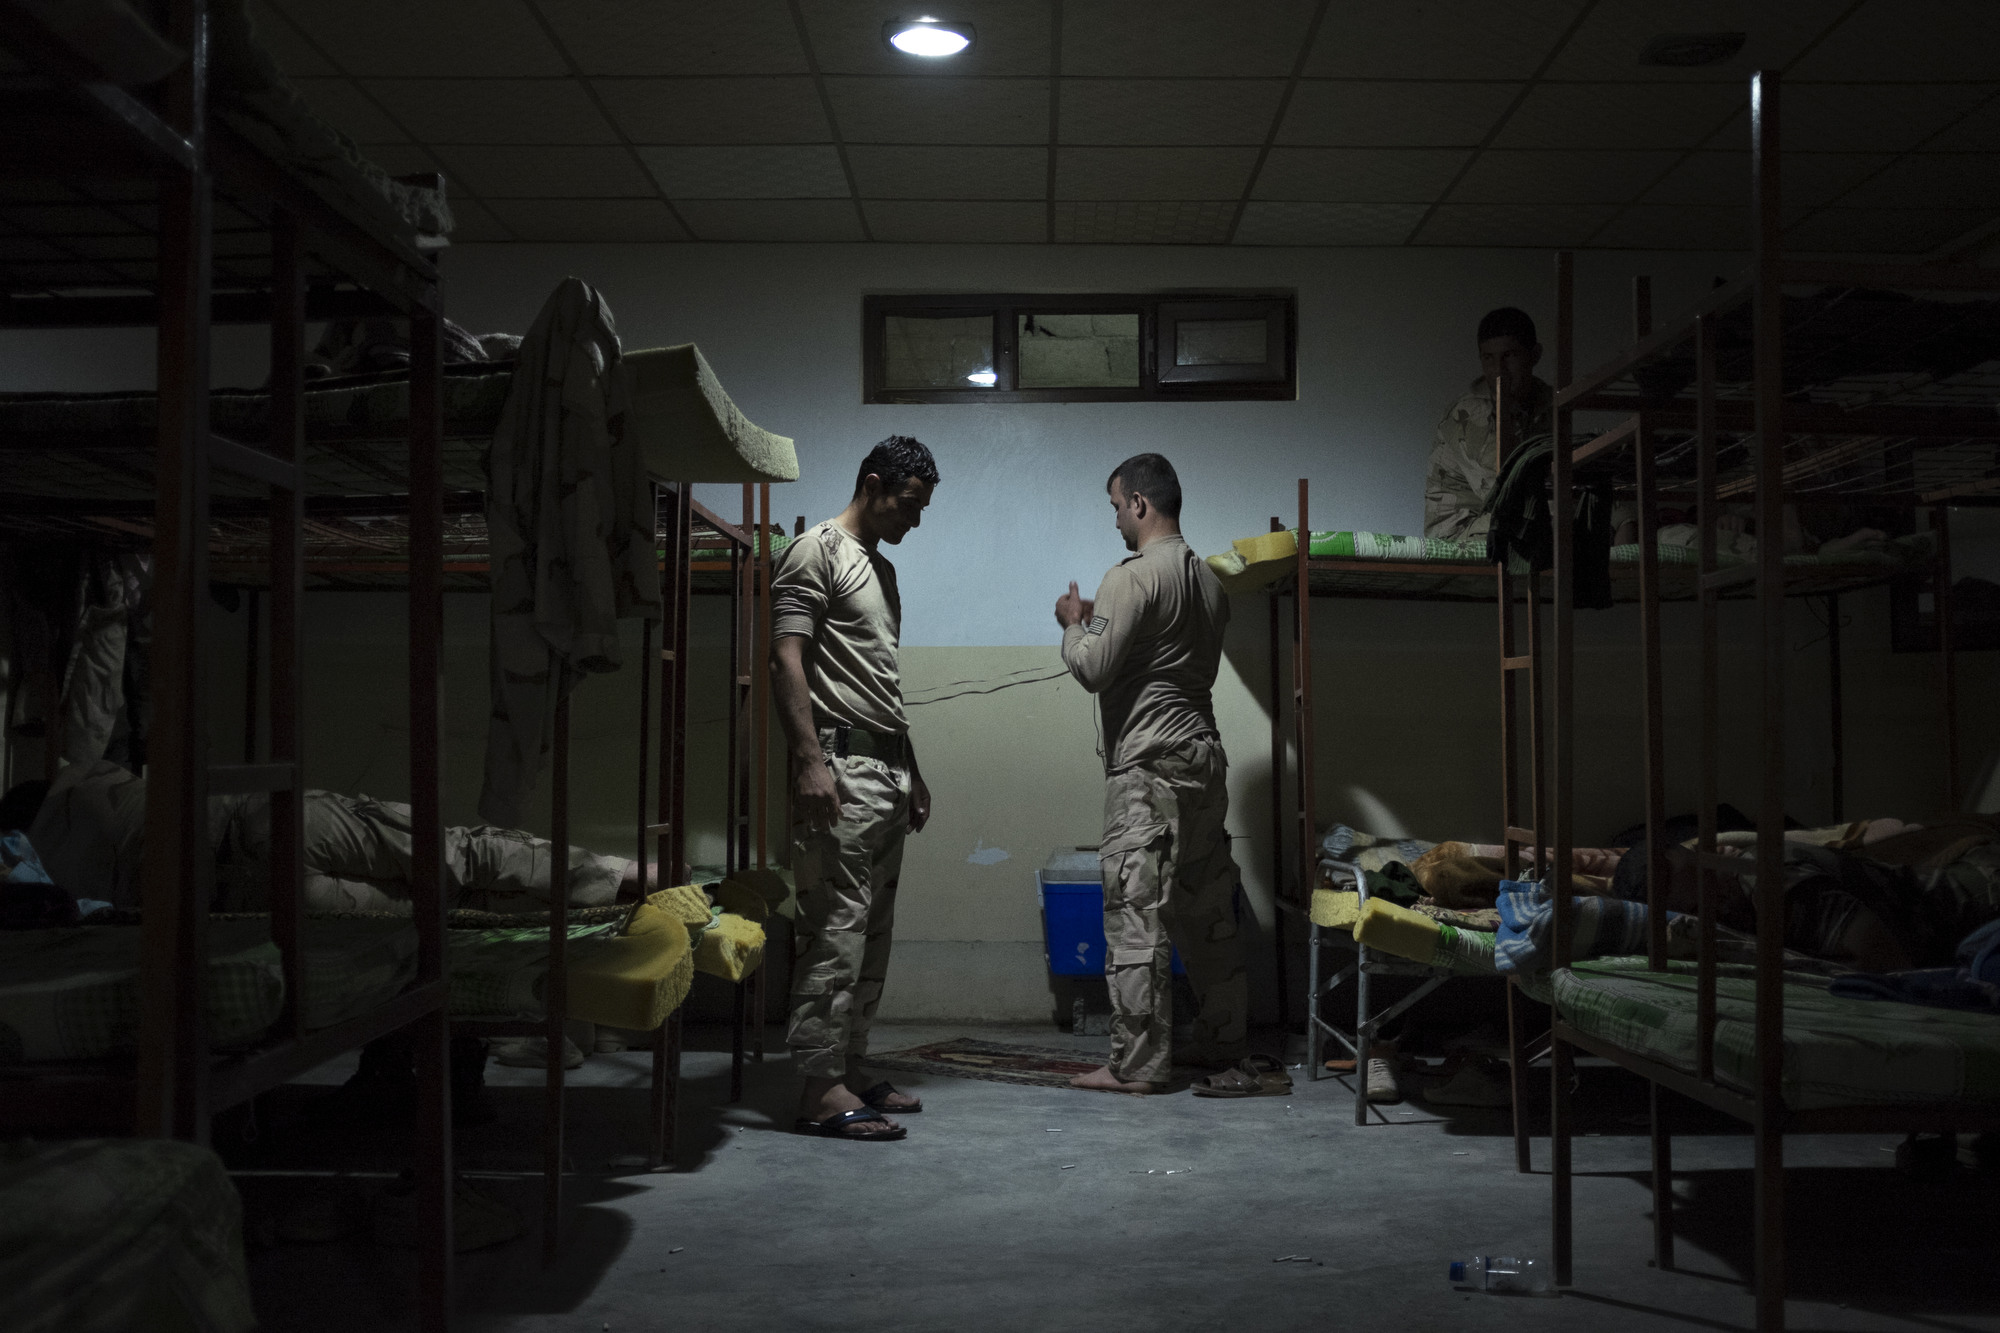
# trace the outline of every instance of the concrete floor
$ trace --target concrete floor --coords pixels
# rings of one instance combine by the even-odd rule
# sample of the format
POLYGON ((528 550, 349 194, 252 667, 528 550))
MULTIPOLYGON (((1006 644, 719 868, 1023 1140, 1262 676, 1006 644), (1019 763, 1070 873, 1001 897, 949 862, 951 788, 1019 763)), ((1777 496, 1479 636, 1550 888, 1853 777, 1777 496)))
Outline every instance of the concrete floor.
MULTIPOLYGON (((1515 1174, 1505 1111, 1432 1112, 1411 1101, 1364 1128, 1353 1125, 1351 1095, 1340 1081, 1300 1082, 1291 1097, 1222 1102, 1177 1094, 1146 1100, 946 1078, 895 1077, 927 1102, 903 1143, 831 1143, 789 1133, 794 1084, 774 1030, 769 1061, 750 1069, 744 1103, 727 1107, 727 1056, 718 1033, 691 1033, 679 1171, 650 1175, 608 1165, 640 1147, 646 1055, 597 1056, 572 1076, 570 1208, 559 1259, 544 1269, 537 1236, 459 1258, 460 1328, 471 1330, 1223 1329, 1750 1329, 1747 1142, 1698 1111, 1675 1143, 1680 1179, 1678 1270, 1652 1269, 1642 1087, 1616 1069, 1584 1070, 1576 1159, 1576 1287, 1555 1300, 1465 1295, 1446 1281, 1446 1261, 1485 1252, 1547 1257, 1548 1177, 1515 1174)), ((1792 1141, 1790 1325, 1795 1330, 2000 1330, 2000 1283, 1991 1176, 1922 1184, 1893 1169, 1893 1138, 1843 1137, 1792 1141)), ((252 1242, 252 1279, 266 1328, 301 1331, 410 1328, 411 1257, 358 1240, 311 1246, 252 1242)), ((493 1071, 502 1122, 461 1136, 460 1161, 479 1187, 537 1217, 538 1073, 493 1071)), ((305 1144, 281 1109, 268 1113, 257 1143, 225 1142, 231 1160, 285 1170, 384 1166, 379 1135, 358 1155, 324 1139, 305 1144)), ((882 1051, 958 1035, 1101 1052, 1104 1038, 1068 1037, 1046 1028, 883 1028, 882 1051)), ((253 1175, 242 1177, 254 1237, 301 1189, 367 1189, 367 1183, 253 1175)))

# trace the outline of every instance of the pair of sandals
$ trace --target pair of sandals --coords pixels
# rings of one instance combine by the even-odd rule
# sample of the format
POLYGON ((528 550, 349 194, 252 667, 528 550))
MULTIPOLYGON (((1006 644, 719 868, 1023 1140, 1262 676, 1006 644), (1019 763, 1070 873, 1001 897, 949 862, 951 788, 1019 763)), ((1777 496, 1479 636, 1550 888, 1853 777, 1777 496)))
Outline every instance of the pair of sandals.
POLYGON ((888 1101, 899 1092, 889 1083, 884 1080, 859 1095, 865 1105, 861 1108, 840 1112, 821 1120, 801 1116, 794 1125, 798 1132, 821 1137, 854 1141, 897 1141, 906 1137, 908 1129, 899 1125, 885 1132, 848 1133, 849 1126, 867 1124, 888 1123, 883 1111, 893 1109, 897 1115, 915 1114, 924 1110, 920 1099, 910 1105, 891 1108, 888 1101))
POLYGON ((1200 1097, 1229 1098, 1288 1095, 1292 1092, 1293 1082, 1281 1062, 1268 1055, 1252 1054, 1228 1069, 1196 1079, 1191 1088, 1193 1095, 1200 1097))

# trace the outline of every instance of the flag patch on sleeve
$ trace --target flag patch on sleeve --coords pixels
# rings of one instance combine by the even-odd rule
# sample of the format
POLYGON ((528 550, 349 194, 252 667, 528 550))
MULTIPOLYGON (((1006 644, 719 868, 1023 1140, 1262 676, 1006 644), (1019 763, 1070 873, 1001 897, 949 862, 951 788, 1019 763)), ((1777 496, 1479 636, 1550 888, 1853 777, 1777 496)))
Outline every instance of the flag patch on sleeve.
POLYGON ((1086 630, 1086 634, 1102 634, 1108 627, 1108 619, 1103 616, 1095 616, 1090 621, 1086 630))

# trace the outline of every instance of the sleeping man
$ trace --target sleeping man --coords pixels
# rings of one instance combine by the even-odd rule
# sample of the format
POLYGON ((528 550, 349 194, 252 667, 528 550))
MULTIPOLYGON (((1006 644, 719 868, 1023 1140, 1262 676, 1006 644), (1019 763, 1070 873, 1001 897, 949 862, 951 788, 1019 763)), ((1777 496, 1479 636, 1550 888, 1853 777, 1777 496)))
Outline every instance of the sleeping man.
MULTIPOLYGON (((103 900, 122 910, 139 908, 145 817, 145 780, 113 762, 68 765, 42 796, 39 784, 21 784, 0 803, 0 822, 24 828, 52 880, 72 898, 103 900)), ((410 806, 310 789, 304 796, 305 907, 308 912, 409 912, 412 849, 410 806)), ((478 825, 444 829, 446 905, 505 913, 546 910, 550 901, 551 843, 523 832, 478 825)), ((217 859, 212 910, 229 912, 269 910, 269 799, 258 794, 210 797, 209 841, 217 859)), ((575 906, 600 906, 637 893, 637 863, 572 847, 568 857, 568 901, 575 906)))

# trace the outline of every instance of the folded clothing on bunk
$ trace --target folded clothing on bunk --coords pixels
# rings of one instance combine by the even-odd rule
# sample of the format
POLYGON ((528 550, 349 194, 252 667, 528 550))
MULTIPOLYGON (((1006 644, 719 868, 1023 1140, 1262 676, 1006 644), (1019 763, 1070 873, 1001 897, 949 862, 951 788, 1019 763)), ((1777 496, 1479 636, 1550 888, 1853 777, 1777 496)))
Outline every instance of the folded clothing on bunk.
MULTIPOLYGON (((1504 973, 1544 971, 1553 948, 1554 898, 1545 885, 1510 881, 1503 883, 1497 900, 1501 923, 1494 946, 1495 968, 1504 973)), ((1604 897, 1572 897, 1571 957, 1578 958, 1640 953, 1647 950, 1648 910, 1645 904, 1604 897)), ((1680 913, 1667 912, 1669 956, 1693 956, 1695 919, 1680 913)))
MULTIPOLYGON (((1494 563, 1517 564, 1529 571, 1548 570, 1554 566, 1553 503, 1549 478, 1554 454, 1554 437, 1545 435, 1524 441, 1503 465, 1484 509, 1491 518, 1488 555, 1494 563)), ((1573 490, 1572 535, 1574 605, 1580 609, 1601 609, 1614 604, 1609 565, 1612 542, 1612 497, 1608 485, 1600 482, 1578 483, 1573 490)))

